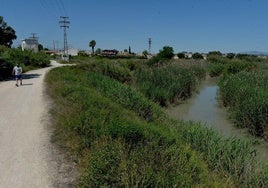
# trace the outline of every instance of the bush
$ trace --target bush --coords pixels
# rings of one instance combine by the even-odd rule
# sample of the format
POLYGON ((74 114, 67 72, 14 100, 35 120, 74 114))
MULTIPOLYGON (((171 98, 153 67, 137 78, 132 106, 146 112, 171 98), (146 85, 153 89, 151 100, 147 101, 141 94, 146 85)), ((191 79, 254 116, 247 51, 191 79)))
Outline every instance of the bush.
POLYGON ((4 47, 0 47, 0 79, 4 79, 10 76, 11 76, 12 71, 13 67, 17 64, 20 64, 23 68, 24 72, 31 69, 49 66, 50 65, 49 56, 42 52, 34 53, 36 52, 28 51, 21 51, 21 49, 12 49, 4 47))
POLYGON ((174 51, 172 47, 168 46, 164 46, 162 50, 160 50, 157 56, 164 59, 171 59, 174 55, 174 51))

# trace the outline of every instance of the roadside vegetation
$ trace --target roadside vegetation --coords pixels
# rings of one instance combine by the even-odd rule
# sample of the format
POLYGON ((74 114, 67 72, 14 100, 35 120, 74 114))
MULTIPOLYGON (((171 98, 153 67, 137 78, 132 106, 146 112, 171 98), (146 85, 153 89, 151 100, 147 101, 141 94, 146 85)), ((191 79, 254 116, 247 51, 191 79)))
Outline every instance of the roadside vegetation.
POLYGON ((12 70, 15 65, 18 64, 23 67, 23 72, 26 72, 33 69, 44 67, 46 67, 50 65, 50 57, 43 52, 40 52, 36 53, 32 51, 22 51, 21 49, 17 48, 17 49, 5 47, 6 46, 0 46, 0 80, 6 79, 7 78, 11 76, 12 70))
POLYGON ((74 155, 82 173, 76 187, 99 187, 103 186, 110 187, 265 187, 268 183, 268 168, 264 165, 260 166, 256 161, 256 152, 251 141, 232 138, 223 138, 212 130, 202 127, 197 123, 171 120, 161 107, 172 103, 176 103, 191 95, 198 83, 206 74, 205 68, 198 63, 188 64, 172 62, 162 57, 158 59, 148 61, 130 59, 124 60, 92 58, 84 63, 80 62, 76 66, 57 68, 50 71, 46 78, 47 90, 54 103, 51 112, 53 123, 56 128, 54 140, 74 155))

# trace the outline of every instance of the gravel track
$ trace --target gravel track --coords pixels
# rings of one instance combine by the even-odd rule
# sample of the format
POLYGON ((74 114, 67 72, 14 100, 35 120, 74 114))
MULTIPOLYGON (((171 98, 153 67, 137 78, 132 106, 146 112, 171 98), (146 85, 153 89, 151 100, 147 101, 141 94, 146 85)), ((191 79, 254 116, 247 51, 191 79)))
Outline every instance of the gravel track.
POLYGON ((46 95, 44 93, 44 75, 52 68, 60 65, 53 61, 51 67, 30 71, 24 74, 23 85, 18 87, 15 86, 15 80, 0 82, 0 188, 40 188, 63 187, 71 187, 73 179, 70 179, 65 171, 73 172, 74 168, 73 165, 66 165, 64 162, 64 155, 60 152, 51 144, 50 139, 52 132, 50 127, 49 129, 49 118, 48 114, 49 106, 46 95))

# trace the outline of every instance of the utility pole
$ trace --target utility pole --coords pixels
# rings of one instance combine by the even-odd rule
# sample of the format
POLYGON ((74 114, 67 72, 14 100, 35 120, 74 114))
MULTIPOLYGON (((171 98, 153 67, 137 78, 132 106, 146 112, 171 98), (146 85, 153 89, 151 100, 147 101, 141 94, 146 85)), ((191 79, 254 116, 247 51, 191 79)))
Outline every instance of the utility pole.
POLYGON ((148 43, 149 41, 149 54, 151 54, 151 49, 152 39, 150 37, 148 43))
POLYGON ((70 21, 69 23, 68 18, 70 17, 61 16, 60 18, 63 20, 59 21, 60 24, 60 28, 61 26, 64 30, 64 46, 63 57, 68 59, 68 51, 67 36, 67 28, 69 28, 70 21))
POLYGON ((38 48, 39 43, 38 42, 38 37, 36 37, 36 33, 31 33, 32 37, 29 37, 28 42, 30 46, 30 47, 33 51, 38 52, 39 49, 38 48))
POLYGON ((55 51, 56 50, 55 47, 55 41, 53 39, 53 50, 55 51))
POLYGON ((34 36, 37 34, 35 33, 31 33, 32 37, 29 37, 35 40, 36 39, 38 39, 38 37, 34 36))

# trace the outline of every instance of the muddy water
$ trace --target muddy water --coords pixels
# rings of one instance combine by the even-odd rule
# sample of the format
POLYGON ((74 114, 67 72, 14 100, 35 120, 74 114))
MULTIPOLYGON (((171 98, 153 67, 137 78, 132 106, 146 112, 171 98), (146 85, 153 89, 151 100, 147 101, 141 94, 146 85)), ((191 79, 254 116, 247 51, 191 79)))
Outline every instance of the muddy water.
MULTIPOLYGON (((248 138, 253 138, 246 129, 240 129, 234 126, 228 117, 227 109, 221 106, 218 99, 218 93, 219 89, 217 85, 217 79, 213 78, 208 78, 198 88, 199 92, 193 95, 193 97, 176 106, 170 107, 167 110, 168 114, 172 116, 173 118, 177 119, 190 120, 200 122, 205 126, 211 127, 213 129, 218 132, 222 135, 227 137, 248 138)), ((259 155, 260 159, 268 159, 268 143, 262 140, 263 139, 258 139, 260 144, 256 145, 259 155)))

